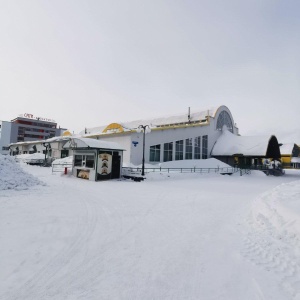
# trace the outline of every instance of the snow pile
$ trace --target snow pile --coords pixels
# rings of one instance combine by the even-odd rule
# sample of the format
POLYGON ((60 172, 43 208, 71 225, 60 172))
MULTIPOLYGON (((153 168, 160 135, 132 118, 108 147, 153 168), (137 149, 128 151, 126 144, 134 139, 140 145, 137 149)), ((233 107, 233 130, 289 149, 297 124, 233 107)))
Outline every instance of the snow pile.
MULTIPOLYGON (((219 175, 220 171, 228 168, 232 169, 232 167, 224 163, 217 159, 213 158, 208 159, 194 160, 189 160, 171 161, 157 164, 153 165, 149 164, 145 164, 145 174, 147 179, 153 180, 157 180, 189 178, 197 177, 201 174, 205 174, 211 176, 219 175)), ((142 165, 134 165, 130 164, 122 167, 127 167, 122 170, 123 175, 141 177, 142 165), (127 168, 133 168, 131 169, 125 169, 127 168)))
POLYGON ((192 160, 172 161, 161 163, 160 166, 162 168, 224 168, 231 167, 217 159, 213 158, 208 158, 210 159, 192 160))
POLYGON ((300 217, 299 219, 300 211, 299 201, 300 189, 300 181, 298 180, 293 182, 281 184, 274 189, 264 194, 255 201, 252 209, 254 226, 257 230, 266 231, 270 235, 279 239, 296 239, 300 242, 300 217))
MULTIPOLYGON (((217 159, 213 158, 208 159, 192 160, 188 160, 170 161, 157 164, 145 164, 145 168, 224 168, 231 167, 217 159)), ((123 163, 123 167, 140 168, 142 167, 142 165, 124 164, 123 163)))
POLYGON ((13 157, 16 162, 18 162, 22 161, 22 162, 29 157, 30 157, 31 154, 19 154, 21 155, 17 155, 13 156, 13 157))
POLYGON ((57 159, 52 162, 52 165, 61 165, 68 164, 72 164, 73 160, 73 156, 69 156, 61 159, 57 159))
POLYGON ((39 153, 35 153, 31 154, 25 154, 17 155, 16 154, 15 159, 17 162, 21 162, 20 161, 28 163, 33 162, 43 162, 45 159, 45 154, 39 153))
POLYGON ((291 296, 283 299, 300 299, 300 288, 299 284, 300 274, 300 213, 299 197, 300 193, 300 180, 282 184, 266 192, 260 196, 254 201, 251 214, 248 220, 249 230, 245 237, 244 256, 259 267, 263 267, 266 271, 281 274, 282 278, 280 284, 282 290, 291 296))
POLYGON ((12 189, 17 190, 23 190, 35 185, 43 185, 43 183, 39 180, 33 176, 27 173, 22 169, 20 165, 18 165, 12 157, 8 156, 0 155, 0 190, 8 190, 12 189))

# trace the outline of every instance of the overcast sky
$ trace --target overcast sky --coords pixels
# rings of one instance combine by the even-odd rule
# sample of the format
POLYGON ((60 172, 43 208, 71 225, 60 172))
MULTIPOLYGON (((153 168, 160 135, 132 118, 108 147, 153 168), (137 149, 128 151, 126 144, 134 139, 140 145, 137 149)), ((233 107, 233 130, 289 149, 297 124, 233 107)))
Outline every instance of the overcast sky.
POLYGON ((61 126, 77 132, 87 128, 118 122, 157 117, 186 112, 190 106, 191 111, 223 104, 229 108, 242 134, 278 134, 300 131, 300 1, 252 0, 197 0, 168 1, 158 0, 125 0, 121 1, 83 0, 20 1, 0 0, 0 120, 10 120, 23 113, 30 113, 37 116, 53 119, 61 126))

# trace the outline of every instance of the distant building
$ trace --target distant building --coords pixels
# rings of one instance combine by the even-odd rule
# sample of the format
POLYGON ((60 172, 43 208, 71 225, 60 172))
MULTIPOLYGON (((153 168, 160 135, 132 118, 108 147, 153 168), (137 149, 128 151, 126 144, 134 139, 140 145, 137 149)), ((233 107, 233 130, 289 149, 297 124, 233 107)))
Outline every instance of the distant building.
POLYGON ((12 141, 11 136, 11 131, 12 123, 7 121, 0 121, 0 153, 3 154, 9 154, 9 145, 12 141))
POLYGON ((281 157, 281 161, 283 164, 285 168, 299 168, 300 160, 300 150, 299 146, 294 143, 288 143, 284 144, 281 144, 280 147, 281 157))
POLYGON ((35 117, 34 115, 26 113, 10 121, 1 121, 0 124, 1 128, 0 129, 0 154, 9 154, 9 144, 14 143, 22 142, 39 141, 62 135, 66 129, 62 128, 57 128, 57 123, 53 120, 39 117, 35 117))

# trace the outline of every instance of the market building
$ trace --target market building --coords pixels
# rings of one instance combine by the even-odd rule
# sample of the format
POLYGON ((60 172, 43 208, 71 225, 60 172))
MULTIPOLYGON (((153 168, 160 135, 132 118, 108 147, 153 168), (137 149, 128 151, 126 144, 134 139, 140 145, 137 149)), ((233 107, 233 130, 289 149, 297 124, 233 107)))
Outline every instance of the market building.
POLYGON ((141 120, 123 123, 112 123, 105 126, 93 128, 86 128, 80 135, 91 138, 119 143, 125 150, 123 159, 124 165, 141 165, 144 153, 145 163, 152 164, 175 160, 206 159, 210 157, 214 145, 221 134, 224 124, 233 135, 238 135, 238 130, 231 113, 227 107, 222 105, 218 107, 192 112, 189 110, 184 114, 147 120, 141 120))
MULTIPOLYGON (((71 137, 91 138, 102 141, 115 142, 122 146, 122 149, 126 150, 123 157, 123 165, 125 166, 142 164, 143 158, 145 163, 150 164, 156 164, 163 162, 179 160, 206 159, 210 157, 213 148, 217 140, 221 136, 223 125, 234 135, 238 135, 238 129, 228 108, 222 105, 218 107, 192 112, 189 110, 184 114, 159 118, 148 120, 141 120, 123 123, 112 123, 104 126, 93 128, 85 128, 80 134, 71 137)), ((41 147, 48 147, 44 149, 52 159, 64 157, 72 154, 72 149, 66 149, 64 146, 72 135, 67 131, 60 137, 54 137, 39 141, 11 143, 10 148, 12 154, 21 153, 27 153, 32 148, 34 143, 39 152, 41 147)))

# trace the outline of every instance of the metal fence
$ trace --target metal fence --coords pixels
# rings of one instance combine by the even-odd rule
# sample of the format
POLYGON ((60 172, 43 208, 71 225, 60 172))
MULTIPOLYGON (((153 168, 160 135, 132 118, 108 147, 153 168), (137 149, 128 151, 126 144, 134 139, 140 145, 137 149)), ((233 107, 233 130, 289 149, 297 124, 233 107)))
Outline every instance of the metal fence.
MULTIPOLYGON (((207 173, 214 173, 227 174, 231 174, 236 172, 240 169, 234 167, 216 168, 195 168, 197 167, 189 168, 158 168, 152 167, 154 168, 145 168, 145 173, 155 172, 166 173, 207 173)), ((141 175, 142 170, 143 169, 138 167, 134 168, 130 167, 124 167, 122 168, 123 174, 130 175, 128 174, 137 175, 141 175)))

